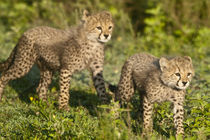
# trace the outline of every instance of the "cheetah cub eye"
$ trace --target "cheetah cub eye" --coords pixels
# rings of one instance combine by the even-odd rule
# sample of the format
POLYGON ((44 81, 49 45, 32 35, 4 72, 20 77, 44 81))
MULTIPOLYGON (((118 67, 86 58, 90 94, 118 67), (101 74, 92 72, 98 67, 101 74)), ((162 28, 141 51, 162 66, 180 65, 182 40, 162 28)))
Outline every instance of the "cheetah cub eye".
POLYGON ((95 27, 100 31, 102 30, 101 26, 97 26, 99 27, 95 27))
POLYGON ((180 73, 175 73, 176 76, 179 77, 181 76, 180 73))
POLYGON ((187 76, 188 77, 192 76, 192 73, 188 73, 187 76))

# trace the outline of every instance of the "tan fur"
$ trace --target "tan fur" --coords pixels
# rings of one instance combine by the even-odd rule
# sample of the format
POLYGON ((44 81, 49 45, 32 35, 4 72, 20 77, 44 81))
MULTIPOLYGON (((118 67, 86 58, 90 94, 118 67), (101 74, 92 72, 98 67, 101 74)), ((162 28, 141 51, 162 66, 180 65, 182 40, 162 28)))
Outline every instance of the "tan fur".
POLYGON ((191 58, 187 56, 181 57, 176 57, 169 59, 163 57, 159 59, 149 54, 143 53, 139 53, 141 54, 136 54, 130 57, 125 63, 122 69, 121 77, 119 82, 118 87, 116 94, 116 100, 120 100, 122 104, 122 102, 128 102, 134 93, 135 87, 140 92, 143 97, 143 119, 144 123, 143 134, 149 134, 152 130, 152 116, 153 104, 156 102, 170 101, 173 102, 174 108, 174 120, 175 126, 177 130, 177 134, 184 134, 183 123, 183 113, 184 115, 183 105, 185 94, 185 90, 188 86, 194 74, 191 58))
POLYGON ((80 71, 85 68, 90 69, 97 92, 101 100, 105 102, 107 100, 103 77, 104 51, 104 43, 110 40, 112 34, 113 24, 111 13, 104 11, 91 15, 86 11, 84 11, 80 26, 79 25, 66 30, 62 30, 43 26, 34 28, 27 31, 23 34, 19 41, 7 60, 0 65, 0 69, 3 71, 0 78, 0 100, 4 88, 7 83, 11 80, 24 76, 31 68, 35 64, 37 64, 40 70, 40 82, 37 91, 41 100, 47 101, 47 97, 46 95, 48 87, 51 82, 53 73, 55 71, 60 71, 60 85, 59 108, 68 110, 69 92, 70 81, 71 77, 75 72, 80 71))

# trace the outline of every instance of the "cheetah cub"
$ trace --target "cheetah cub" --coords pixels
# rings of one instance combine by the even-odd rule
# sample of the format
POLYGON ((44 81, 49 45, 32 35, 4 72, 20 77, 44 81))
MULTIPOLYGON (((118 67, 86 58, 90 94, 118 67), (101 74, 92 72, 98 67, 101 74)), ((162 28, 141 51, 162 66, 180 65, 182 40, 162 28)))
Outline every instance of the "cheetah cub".
POLYGON ((74 72, 80 71, 85 68, 87 68, 91 71, 94 84, 98 95, 103 102, 107 102, 107 96, 103 76, 104 54, 104 43, 110 40, 112 32, 114 26, 111 14, 109 12, 105 11, 90 15, 88 11, 84 10, 80 25, 71 28, 66 30, 62 30, 49 27, 43 27, 43 26, 30 29, 23 34, 16 46, 13 50, 8 59, 4 62, 0 64, 0 68, 2 72, 0 79, 0 100, 5 86, 9 81, 23 76, 28 73, 31 68, 34 64, 37 64, 40 71, 40 81, 37 90, 39 94, 39 98, 45 101, 47 100, 47 94, 48 87, 51 82, 53 73, 55 71, 60 71, 60 78, 59 83, 60 87, 59 102, 59 108, 67 110, 69 109, 68 103, 69 99, 69 92, 70 80, 74 72))
POLYGON ((189 85, 194 73, 192 62, 191 58, 189 56, 169 58, 169 59, 162 57, 160 59, 153 56, 149 54, 143 53, 139 53, 141 54, 136 54, 130 57, 125 63, 122 69, 121 77, 118 86, 116 90, 116 94, 115 99, 120 101, 121 103, 129 101, 131 97, 134 93, 134 88, 135 88, 142 93, 143 101, 143 136, 152 132, 153 123, 152 116, 153 108, 153 104, 156 102, 170 101, 173 103, 174 121, 176 129, 176 134, 184 134, 183 123, 183 119, 184 111, 183 106, 185 94, 185 90, 189 85))

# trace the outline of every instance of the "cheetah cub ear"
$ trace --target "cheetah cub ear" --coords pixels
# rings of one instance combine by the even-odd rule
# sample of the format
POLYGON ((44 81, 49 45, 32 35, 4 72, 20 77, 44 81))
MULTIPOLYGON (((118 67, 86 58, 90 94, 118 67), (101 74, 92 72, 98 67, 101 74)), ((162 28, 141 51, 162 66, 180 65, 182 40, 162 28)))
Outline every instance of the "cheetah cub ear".
POLYGON ((159 61, 161 71, 163 71, 169 66, 169 62, 166 58, 162 57, 161 57, 159 61))
POLYGON ((83 11, 82 21, 83 23, 87 21, 87 20, 90 15, 89 13, 86 9, 84 10, 83 11))
POLYGON ((185 59, 189 62, 188 65, 192 71, 192 76, 196 75, 195 74, 193 67, 193 65, 192 60, 190 56, 184 56, 185 59))
POLYGON ((105 15, 110 18, 111 17, 112 17, 111 13, 107 11, 104 11, 105 15))
POLYGON ((192 60, 190 56, 184 56, 184 58, 190 62, 191 64, 192 62, 192 60))

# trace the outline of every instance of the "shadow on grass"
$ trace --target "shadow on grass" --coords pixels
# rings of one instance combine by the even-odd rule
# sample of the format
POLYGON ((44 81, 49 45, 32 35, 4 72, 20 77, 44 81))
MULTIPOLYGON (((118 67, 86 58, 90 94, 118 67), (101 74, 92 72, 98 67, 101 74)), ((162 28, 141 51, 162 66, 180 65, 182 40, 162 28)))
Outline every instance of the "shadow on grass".
POLYGON ((75 107, 82 106, 88 110, 90 114, 96 116, 97 114, 97 109, 96 111, 97 105, 99 105, 99 101, 97 95, 89 92, 87 92, 83 90, 73 90, 75 89, 71 90, 70 88, 70 99, 69 103, 70 107, 75 107))
MULTIPOLYGON (((34 97, 38 99, 38 93, 36 93, 36 88, 38 87, 40 74, 39 75, 39 70, 35 65, 30 71, 30 72, 23 77, 20 78, 9 82, 9 86, 16 91, 20 100, 28 104, 31 104, 30 97, 34 97)), ((86 108, 90 113, 92 115, 96 115, 96 108, 98 104, 99 106, 99 101, 97 95, 93 93, 92 94, 90 90, 85 90, 81 89, 77 90, 70 88, 69 92, 70 96, 69 105, 71 107, 75 107, 82 106, 86 108)), ((49 88, 49 90, 50 92, 53 87, 56 87, 56 89, 59 89, 59 81, 58 78, 53 78, 53 80, 49 88)), ((57 93, 55 96, 55 93, 49 93, 48 96, 49 99, 55 100, 56 104, 55 104, 57 107, 58 95, 57 93)), ((58 76, 56 72, 55 77, 58 76)), ((55 92, 59 92, 59 90, 58 91, 55 92)))
POLYGON ((36 87, 38 86, 39 80, 39 74, 40 76, 38 68, 35 66, 33 67, 32 68, 29 73, 28 73, 24 76, 20 78, 10 81, 8 85, 13 89, 15 90, 18 95, 19 99, 24 102, 29 104, 30 102, 31 104, 30 97, 35 95, 36 93, 36 87))

